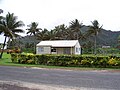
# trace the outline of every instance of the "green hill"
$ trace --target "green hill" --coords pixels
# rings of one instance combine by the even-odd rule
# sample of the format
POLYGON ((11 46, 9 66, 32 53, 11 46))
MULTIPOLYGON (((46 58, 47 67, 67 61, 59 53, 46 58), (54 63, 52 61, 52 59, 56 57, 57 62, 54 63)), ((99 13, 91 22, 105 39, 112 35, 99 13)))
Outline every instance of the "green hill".
MULTIPOLYGON (((98 34, 97 39, 97 45, 100 46, 105 46, 103 45, 109 46, 116 47, 118 43, 118 36, 120 35, 120 31, 113 31, 102 29, 100 33, 98 34)), ((25 45, 32 44, 36 44, 40 42, 40 40, 35 40, 37 39, 33 36, 26 36, 24 37, 18 38, 17 41, 18 42, 21 44, 22 44, 23 48, 25 45)), ((88 27, 87 26, 83 26, 85 27, 81 28, 82 33, 86 33, 88 31, 88 27)), ((91 36, 89 39, 91 42, 94 42, 94 36, 91 36)), ((84 42, 87 42, 88 39, 87 38, 84 42)))
MULTIPOLYGON (((118 43, 118 36, 120 35, 120 31, 114 31, 102 29, 100 33, 98 34, 97 39, 97 45, 101 46, 105 45, 108 46, 112 46, 116 47, 118 43)), ((81 29, 82 31, 82 33, 84 33, 88 31, 88 27, 86 26, 85 26, 81 29)), ((92 41, 95 42, 93 40, 95 39, 93 38, 92 36, 90 40, 92 41)))

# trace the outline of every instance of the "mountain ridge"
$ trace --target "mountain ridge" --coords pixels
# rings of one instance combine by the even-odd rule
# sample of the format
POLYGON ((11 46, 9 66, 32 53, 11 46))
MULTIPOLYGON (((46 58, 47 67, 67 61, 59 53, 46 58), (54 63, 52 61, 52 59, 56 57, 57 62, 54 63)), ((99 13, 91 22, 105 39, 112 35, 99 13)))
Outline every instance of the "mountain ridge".
MULTIPOLYGON (((98 34, 97 39, 97 46, 109 46, 116 47, 118 44, 118 36, 120 35, 120 31, 114 31, 102 29, 100 33, 98 34)), ((25 44, 30 43, 28 44, 32 43, 36 44, 40 42, 40 40, 35 40, 37 39, 33 36, 27 36, 29 35, 22 37, 17 39, 17 41, 22 42, 25 46, 25 44)), ((84 26, 84 27, 80 29, 83 34, 87 32, 89 28, 88 26, 84 26)), ((91 36, 90 39, 90 41, 94 43, 94 36, 91 36)), ((86 42, 89 40, 87 39, 84 41, 86 42)))

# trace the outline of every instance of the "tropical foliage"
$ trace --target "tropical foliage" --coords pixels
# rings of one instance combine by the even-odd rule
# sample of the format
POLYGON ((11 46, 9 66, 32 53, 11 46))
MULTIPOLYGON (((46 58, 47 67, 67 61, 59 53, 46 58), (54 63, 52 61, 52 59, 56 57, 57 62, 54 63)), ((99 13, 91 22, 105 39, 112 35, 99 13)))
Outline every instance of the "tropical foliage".
POLYGON ((0 9, 0 14, 4 12, 2 11, 4 10, 0 9))
POLYGON ((25 32, 21 29, 18 28, 24 26, 23 22, 21 21, 17 21, 17 17, 13 15, 15 14, 13 13, 9 13, 8 11, 8 14, 0 20, 0 34, 4 34, 5 38, 2 50, 0 57, 1 59, 2 57, 3 51, 6 44, 6 40, 8 36, 9 39, 15 40, 15 38, 19 36, 17 33, 21 33, 25 32))
POLYGON ((97 20, 93 20, 95 21, 91 22, 92 24, 93 25, 89 26, 89 29, 87 33, 88 37, 90 35, 94 35, 94 54, 96 54, 96 43, 97 39, 96 41, 98 33, 101 31, 102 27, 102 25, 101 27, 97 20))
POLYGON ((67 40, 65 39, 70 40, 77 40, 75 39, 81 40, 83 37, 83 35, 81 31, 80 30, 83 26, 83 24, 82 23, 78 23, 80 22, 76 19, 72 21, 71 20, 69 27, 65 26, 64 24, 56 26, 55 27, 54 29, 49 31, 46 29, 42 30, 41 32, 37 34, 39 40, 67 40))
POLYGON ((72 21, 71 20, 69 28, 71 31, 72 35, 70 35, 74 37, 71 39, 77 39, 77 40, 82 38, 83 34, 82 36, 82 33, 80 29, 83 27, 83 23, 81 23, 76 19, 72 21))
MULTIPOLYGON (((34 43, 36 44, 40 42, 42 40, 67 40, 76 39, 76 37, 74 37, 73 33, 75 33, 75 31, 73 32, 70 28, 70 26, 65 26, 64 24, 60 24, 62 25, 55 26, 55 28, 51 30, 45 29, 40 30, 40 32, 36 33, 35 37, 37 38, 34 38, 34 35, 30 36, 26 36, 16 40, 19 42, 17 43, 21 42, 23 43, 19 45, 22 45, 22 48, 25 48, 25 45, 34 43)), ((110 46, 111 48, 115 47, 114 48, 117 46, 118 40, 119 39, 117 39, 120 34, 119 30, 118 32, 108 31, 103 29, 102 28, 97 36, 96 48, 101 48, 104 45, 110 46)), ((81 29, 80 27, 80 31, 82 35, 79 35, 79 39, 77 40, 79 40, 83 50, 83 53, 94 53, 94 48, 95 42, 94 44, 95 40, 95 36, 92 32, 91 34, 89 33, 88 35, 88 32, 90 28, 90 26, 87 26, 83 25, 81 29)), ((101 52, 98 52, 98 49, 96 49, 96 53, 100 54, 99 53, 101 52)), ((112 48, 111 51, 113 51, 112 48)))
MULTIPOLYGON (((86 53, 92 53, 97 54, 98 51, 97 50, 104 45, 112 46, 117 47, 119 48, 118 37, 120 34, 120 32, 115 32, 109 31, 102 29, 102 27, 97 20, 91 21, 92 25, 87 26, 82 23, 77 19, 70 21, 68 26, 67 26, 64 24, 59 25, 54 28, 51 30, 49 30, 45 28, 44 29, 38 28, 38 23, 36 22, 31 22, 31 24, 27 25, 29 27, 26 29, 28 36, 22 37, 17 38, 16 43, 17 41, 16 45, 18 46, 24 51, 31 51, 35 52, 35 46, 39 41, 44 40, 73 40, 78 39, 82 47, 82 50, 86 53), (32 50, 27 50, 27 49, 31 49, 32 50)), ((12 47, 16 46, 14 44, 16 37, 20 36, 16 33, 21 32, 23 32, 24 31, 18 28, 24 25, 22 21, 17 21, 17 17, 12 13, 13 14, 8 13, 4 18, 4 16, 0 16, 0 34, 4 34, 5 38, 4 45, 2 46, 5 46, 6 40, 8 37, 9 39, 8 45, 12 47)), ((0 9, 0 13, 3 13, 3 11, 4 10, 0 9)), ((3 48, 4 50, 4 47, 3 48)))
POLYGON ((27 34, 31 33, 30 34, 30 37, 33 33, 33 35, 37 35, 35 34, 39 32, 40 29, 41 31, 41 28, 36 28, 38 27, 38 23, 37 22, 33 22, 29 25, 28 26, 29 28, 25 30, 28 30, 27 34))
POLYGON ((120 57, 118 56, 93 56, 95 55, 91 56, 93 55, 89 56, 75 55, 43 55, 27 54, 11 54, 11 58, 12 62, 16 63, 27 64, 32 64, 47 65, 62 66, 70 66, 85 67, 113 67, 120 68, 120 57))

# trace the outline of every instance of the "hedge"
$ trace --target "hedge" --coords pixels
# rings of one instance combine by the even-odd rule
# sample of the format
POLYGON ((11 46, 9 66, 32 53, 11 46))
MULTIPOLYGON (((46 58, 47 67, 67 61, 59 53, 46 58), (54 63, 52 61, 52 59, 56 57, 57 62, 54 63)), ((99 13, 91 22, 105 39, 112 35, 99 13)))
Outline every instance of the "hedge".
POLYGON ((11 54, 11 58, 12 62, 16 63, 27 64, 34 64, 47 65, 62 66, 72 66, 87 67, 118 67, 119 69, 120 65, 120 57, 116 56, 90 56, 74 55, 44 55, 28 54, 11 54))

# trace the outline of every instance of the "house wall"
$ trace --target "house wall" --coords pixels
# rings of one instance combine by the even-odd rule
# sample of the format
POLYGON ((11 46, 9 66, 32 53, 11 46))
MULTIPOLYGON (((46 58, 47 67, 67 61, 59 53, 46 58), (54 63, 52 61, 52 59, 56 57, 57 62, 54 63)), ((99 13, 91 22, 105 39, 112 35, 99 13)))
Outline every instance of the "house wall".
POLYGON ((72 54, 70 55, 75 54, 81 54, 81 47, 79 43, 78 41, 74 47, 58 47, 44 46, 37 46, 36 50, 36 54, 72 54), (53 52, 50 51, 53 49, 53 52), (55 48, 55 52, 54 50, 55 48))
POLYGON ((75 54, 75 47, 72 47, 71 50, 71 54, 75 54))
MULTIPOLYGON (((66 47, 60 48, 56 47, 58 48, 53 48, 56 49, 56 52, 52 52, 52 54, 63 54, 67 54, 67 53, 65 53, 65 51, 66 47)), ((75 54, 74 48, 68 47, 66 48, 70 50, 70 53, 68 53, 69 54, 75 54)))
POLYGON ((79 43, 80 42, 76 43, 75 47, 74 48, 75 54, 81 54, 81 47, 79 43))
MULTIPOLYGON (((56 48, 56 52, 57 50, 56 54, 64 54, 68 54, 64 52, 66 51, 63 51, 67 48, 65 47, 61 48, 56 48)), ((75 49, 72 47, 66 47, 69 48, 70 52, 69 54, 75 54, 75 49)))
POLYGON ((63 54, 63 48, 54 47, 55 50, 56 48, 56 52, 51 52, 51 54, 63 54))
POLYGON ((63 54, 63 48, 57 48, 57 54, 63 54))
POLYGON ((47 46, 39 46, 35 49, 37 49, 36 52, 36 54, 51 54, 51 47, 47 46))
MULTIPOLYGON (((37 49, 36 52, 36 54, 66 54, 68 53, 65 53, 64 49, 66 48, 55 48, 56 50, 56 52, 51 52, 51 47, 45 46, 46 47, 42 46, 39 46, 35 49, 37 49)), ((81 54, 81 50, 79 44, 75 44, 77 45, 74 47, 69 47, 70 51, 70 53, 67 54, 71 54, 71 55, 74 54, 81 54), (78 49, 78 50, 77 51, 77 49, 78 49)))

